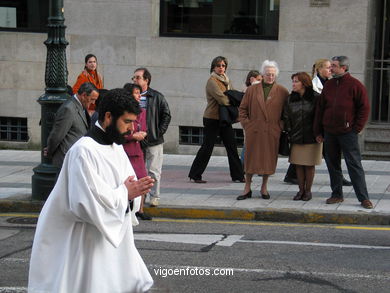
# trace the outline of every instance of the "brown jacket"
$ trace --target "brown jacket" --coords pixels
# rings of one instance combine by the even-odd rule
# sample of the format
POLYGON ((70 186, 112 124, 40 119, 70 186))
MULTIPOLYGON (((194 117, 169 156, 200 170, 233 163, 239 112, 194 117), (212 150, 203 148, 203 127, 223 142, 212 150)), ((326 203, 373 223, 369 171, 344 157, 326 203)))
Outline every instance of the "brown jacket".
POLYGON ((206 87, 206 91, 207 105, 203 117, 206 118, 219 120, 219 105, 223 105, 228 106, 229 102, 228 97, 224 93, 227 89, 232 89, 232 86, 230 80, 228 86, 221 81, 217 79, 212 75, 211 75, 207 82, 206 87))
POLYGON ((287 89, 276 83, 272 87, 266 101, 264 99, 263 88, 261 83, 248 87, 239 108, 239 118, 245 133, 245 144, 246 148, 245 157, 245 172, 249 174, 260 174, 269 175, 275 173, 278 155, 279 141, 280 134, 283 127, 281 117, 284 104, 289 94, 287 89))

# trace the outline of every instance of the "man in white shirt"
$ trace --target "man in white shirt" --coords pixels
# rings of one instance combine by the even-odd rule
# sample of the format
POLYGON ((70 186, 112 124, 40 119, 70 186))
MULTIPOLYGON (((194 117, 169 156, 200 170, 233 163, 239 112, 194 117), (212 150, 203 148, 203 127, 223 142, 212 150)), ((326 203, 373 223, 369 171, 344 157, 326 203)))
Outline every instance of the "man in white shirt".
POLYGON ((139 209, 140 195, 147 193, 153 185, 153 178, 145 177, 137 181, 133 169, 121 144, 124 140, 124 136, 133 130, 133 122, 140 110, 137 102, 123 89, 109 90, 99 105, 99 120, 86 136, 78 140, 67 153, 57 182, 44 206, 39 218, 31 255, 28 292, 101 293, 122 292, 145 292, 152 286, 153 280, 135 246, 132 225, 138 224, 135 214, 139 209))

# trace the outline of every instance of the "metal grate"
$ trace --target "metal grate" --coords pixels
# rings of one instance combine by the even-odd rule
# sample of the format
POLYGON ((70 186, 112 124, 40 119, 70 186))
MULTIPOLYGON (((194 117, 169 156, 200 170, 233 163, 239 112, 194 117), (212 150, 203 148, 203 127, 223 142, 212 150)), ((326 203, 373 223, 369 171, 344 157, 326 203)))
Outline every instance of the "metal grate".
POLYGON ((27 118, 9 117, 0 117, 0 140, 5 141, 17 141, 24 142, 29 140, 27 122, 27 118))
POLYGON ((389 123, 390 121, 390 52, 390 37, 389 39, 390 31, 390 1, 388 0, 377 1, 378 6, 377 15, 376 30, 375 51, 373 77, 372 113, 372 121, 376 122, 389 123))
MULTIPOLYGON (((181 126, 179 126, 179 144, 186 145, 202 145, 203 141, 203 127, 181 126)), ((238 147, 242 147, 244 141, 244 137, 243 130, 241 129, 233 129, 235 133, 236 142, 238 147)), ((223 146, 222 142, 220 137, 218 135, 215 146, 223 146)))

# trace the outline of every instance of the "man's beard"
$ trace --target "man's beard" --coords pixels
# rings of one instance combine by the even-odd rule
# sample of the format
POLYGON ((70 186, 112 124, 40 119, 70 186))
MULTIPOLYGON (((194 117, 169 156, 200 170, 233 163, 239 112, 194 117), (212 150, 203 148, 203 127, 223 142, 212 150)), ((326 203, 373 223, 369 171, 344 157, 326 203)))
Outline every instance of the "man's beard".
POLYGON ((113 119, 111 124, 105 129, 106 133, 111 140, 115 143, 119 145, 124 144, 126 141, 125 136, 129 135, 130 133, 131 132, 120 133, 117 128, 116 126, 117 124, 117 119, 113 119))

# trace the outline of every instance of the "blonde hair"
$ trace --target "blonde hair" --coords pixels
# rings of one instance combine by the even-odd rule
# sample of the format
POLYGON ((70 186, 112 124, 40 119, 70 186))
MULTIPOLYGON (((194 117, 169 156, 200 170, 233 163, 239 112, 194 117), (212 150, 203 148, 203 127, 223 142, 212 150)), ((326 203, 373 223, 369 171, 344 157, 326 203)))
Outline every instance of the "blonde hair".
POLYGON ((330 61, 329 59, 325 59, 324 58, 316 60, 314 64, 313 63, 312 72, 312 78, 314 78, 321 68, 325 66, 323 65, 327 62, 331 62, 330 61))

